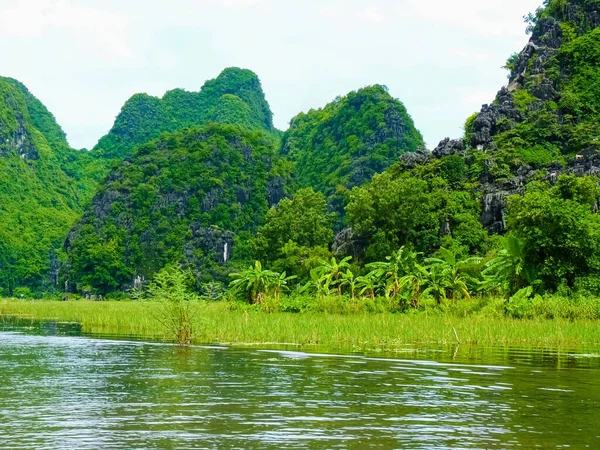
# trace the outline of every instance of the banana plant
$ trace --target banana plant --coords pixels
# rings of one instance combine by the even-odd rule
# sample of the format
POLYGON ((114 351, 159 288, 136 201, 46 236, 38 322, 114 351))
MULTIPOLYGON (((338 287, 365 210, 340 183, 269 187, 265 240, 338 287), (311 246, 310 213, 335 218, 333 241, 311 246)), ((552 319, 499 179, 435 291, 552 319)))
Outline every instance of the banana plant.
POLYGON ((281 274, 268 270, 263 269, 260 261, 256 261, 254 265, 247 269, 238 273, 233 273, 229 276, 234 279, 229 283, 233 291, 245 294, 249 299, 251 303, 262 303, 267 292, 276 282, 280 278, 281 274))
POLYGON ((340 288, 346 286, 350 292, 352 300, 354 300, 356 291, 358 284, 358 279, 349 268, 345 273, 343 273, 341 278, 337 284, 340 288))
POLYGON ((283 272, 277 277, 273 279, 272 284, 273 290, 273 294, 276 300, 279 300, 283 291, 289 290, 289 286, 288 283, 293 280, 295 280, 298 276, 287 276, 286 272, 283 272))
POLYGON ((359 294, 364 297, 365 293, 374 301, 377 291, 380 287, 380 278, 375 272, 371 272, 363 276, 356 277, 357 286, 360 290, 359 294))
POLYGON ((339 283, 345 271, 350 269, 350 262, 353 257, 347 257, 338 262, 336 258, 332 257, 330 261, 321 260, 321 266, 316 269, 316 273, 320 275, 322 281, 327 290, 330 291, 332 287, 337 285, 337 291, 338 295, 341 295, 341 286, 339 283))

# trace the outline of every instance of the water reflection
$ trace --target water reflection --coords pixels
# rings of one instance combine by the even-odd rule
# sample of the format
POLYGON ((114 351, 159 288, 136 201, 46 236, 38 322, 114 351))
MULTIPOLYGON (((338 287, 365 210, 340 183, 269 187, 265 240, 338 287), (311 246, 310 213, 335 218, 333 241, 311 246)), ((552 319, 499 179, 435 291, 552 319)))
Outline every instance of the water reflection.
POLYGON ((572 354, 531 349, 418 349, 409 347, 398 357, 337 356, 273 350, 239 350, 205 347, 181 348, 168 345, 0 332, 0 434, 5 447, 45 449, 148 448, 404 448, 553 448, 569 445, 573 448, 600 448, 600 358, 596 353, 572 354))

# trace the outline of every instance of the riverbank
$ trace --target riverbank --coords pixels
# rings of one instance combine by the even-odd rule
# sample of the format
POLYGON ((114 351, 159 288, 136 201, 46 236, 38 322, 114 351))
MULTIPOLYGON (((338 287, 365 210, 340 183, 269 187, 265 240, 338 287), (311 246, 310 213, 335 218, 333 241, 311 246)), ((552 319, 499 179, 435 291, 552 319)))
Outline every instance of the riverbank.
MULTIPOLYGON (((424 345, 474 344, 493 345, 533 345, 546 347, 592 345, 600 345, 600 322, 590 320, 542 319, 526 320, 478 315, 459 317, 449 313, 444 314, 423 312, 410 314, 374 313, 348 314, 344 315, 310 312, 298 314, 237 310, 225 302, 198 304, 193 318, 194 342, 200 344, 251 345, 276 345, 291 344, 301 346, 315 345, 360 351, 367 350, 393 350, 409 344, 424 345)), ((37 301, 1 300, 0 305, 0 316, 18 316, 28 319, 80 323, 84 333, 109 336, 129 336, 147 340, 170 340, 159 321, 159 304, 146 302, 37 301)))

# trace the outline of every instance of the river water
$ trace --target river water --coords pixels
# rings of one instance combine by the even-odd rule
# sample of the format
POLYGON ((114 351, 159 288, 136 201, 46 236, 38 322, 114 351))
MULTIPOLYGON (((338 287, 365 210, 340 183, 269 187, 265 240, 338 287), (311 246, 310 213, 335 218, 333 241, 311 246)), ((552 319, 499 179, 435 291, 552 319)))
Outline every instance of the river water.
POLYGON ((340 355, 279 350, 202 347, 183 348, 170 345, 80 337, 27 331, 0 325, 0 447, 20 449, 84 449, 319 448, 502 449, 600 448, 600 353, 500 348, 406 348, 404 352, 385 356, 340 355))

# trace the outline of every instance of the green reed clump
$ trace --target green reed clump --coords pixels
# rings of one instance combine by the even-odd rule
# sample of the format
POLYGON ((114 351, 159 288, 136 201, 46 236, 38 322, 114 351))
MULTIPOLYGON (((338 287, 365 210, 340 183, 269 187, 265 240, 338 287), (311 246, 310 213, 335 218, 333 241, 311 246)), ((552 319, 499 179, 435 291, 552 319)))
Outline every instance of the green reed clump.
MULTIPOLYGON (((274 344, 314 345, 325 348, 353 351, 381 350, 392 351, 400 350, 409 345, 455 345, 459 341, 463 344, 561 346, 600 345, 600 328, 598 321, 582 319, 555 318, 515 319, 503 314, 504 299, 472 300, 470 308, 463 307, 469 302, 459 302, 436 308, 426 308, 408 313, 369 312, 370 305, 352 303, 351 299, 345 299, 343 307, 320 303, 312 299, 321 311, 307 309, 303 313, 275 312, 266 313, 260 305, 250 305, 239 302, 194 302, 194 313, 189 320, 194 333, 188 341, 197 344, 258 345, 274 344)), ((11 301, 0 301, 0 314, 26 316, 36 320, 50 320, 80 323, 85 333, 155 340, 175 341, 173 335, 157 318, 164 306, 159 302, 149 301, 96 302, 90 301, 11 301)), ((308 302, 307 297, 297 301, 308 302)))

